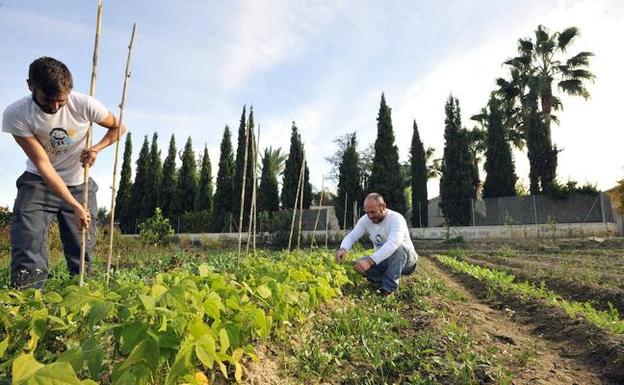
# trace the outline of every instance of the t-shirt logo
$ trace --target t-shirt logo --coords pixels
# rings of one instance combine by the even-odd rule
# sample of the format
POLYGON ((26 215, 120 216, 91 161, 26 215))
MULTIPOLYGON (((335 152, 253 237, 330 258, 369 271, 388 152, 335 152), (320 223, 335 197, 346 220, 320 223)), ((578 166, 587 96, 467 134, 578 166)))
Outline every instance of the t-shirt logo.
POLYGON ((380 247, 385 243, 385 239, 384 239, 383 235, 379 234, 376 234, 374 238, 374 243, 376 248, 380 247))
POLYGON ((54 128, 49 132, 50 138, 50 143, 49 141, 48 151, 54 155, 58 155, 65 152, 73 142, 66 129, 58 127, 59 128, 54 128))

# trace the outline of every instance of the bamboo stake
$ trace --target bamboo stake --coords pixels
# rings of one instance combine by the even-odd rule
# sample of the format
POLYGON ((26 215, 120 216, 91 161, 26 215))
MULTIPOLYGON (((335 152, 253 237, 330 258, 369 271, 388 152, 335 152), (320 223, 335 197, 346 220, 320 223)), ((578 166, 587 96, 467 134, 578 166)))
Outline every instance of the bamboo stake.
POLYGON ((130 70, 130 65, 136 29, 136 22, 133 26, 130 42, 128 47, 128 51, 123 88, 121 102, 119 107, 120 109, 117 136, 115 146, 115 153, 113 170, 112 181, 111 208, 109 231, 109 244, 107 260, 106 279, 106 285, 108 286, 109 282, 113 249, 114 229, 114 225, 116 202, 115 196, 117 191, 116 188, 116 183, 118 163, 119 153, 120 133, 120 129, 123 123, 124 110, 127 93, 127 83, 131 75, 130 70))
POLYGON ((245 147, 243 169, 241 194, 240 203, 239 226, 238 247, 237 268, 238 268, 240 261, 241 248, 243 225, 243 218, 244 204, 246 181, 246 170, 247 166, 249 133, 250 128, 247 122, 245 130, 245 147))
MULTIPOLYGON (((93 97, 95 94, 96 83, 100 34, 102 25, 102 0, 98 1, 96 28, 93 57, 92 62, 92 70, 90 84, 89 95, 93 97)), ((84 282, 86 245, 90 228, 82 225, 81 234, 80 270, 79 286, 83 286, 84 282)), ((86 165, 85 164, 83 172, 84 185, 83 190, 83 207, 87 210, 89 210, 89 202, 88 198, 89 194, 89 172, 90 166, 86 165)), ((87 132, 85 149, 91 148, 92 138, 92 122, 90 122, 87 132)))
POLYGON ((254 197, 253 202, 253 210, 254 214, 253 221, 254 225, 253 230, 253 253, 255 257, 256 249, 257 227, 257 191, 256 193, 257 185, 257 175, 258 155, 258 151, 260 143, 260 124, 258 128, 256 140, 255 145, 254 172, 254 180, 255 180, 254 184, 253 197, 254 197))
MULTIPOLYGON (((246 254, 249 254, 250 245, 254 236, 254 216, 256 200, 256 182, 257 150, 257 139, 258 138, 254 137, 252 143, 252 156, 253 160, 252 173, 252 179, 253 183, 252 188, 252 192, 248 224, 248 234, 246 246, 246 254)), ((253 241, 255 245, 255 237, 253 241)), ((254 252, 255 254, 255 247, 254 252)))
MULTIPOLYGON (((300 185, 301 187, 303 177, 302 176, 301 170, 300 170, 296 193, 295 200, 293 208, 293 216, 291 222, 291 228, 289 238, 288 248, 288 252, 290 252, 291 247, 292 243, 292 238, 294 231, 294 227, 296 215, 296 213, 299 197, 300 185)), ((303 167, 303 163, 302 161, 302 165, 303 167)))
POLYGON ((319 201, 318 208, 317 216, 315 221, 314 230, 311 243, 310 248, 313 248, 315 240, 316 232, 318 223, 320 218, 320 214, 323 200, 324 190, 324 177, 323 175, 322 180, 321 193, 319 201))
POLYGON ((346 235, 347 225, 346 221, 347 219, 347 205, 348 193, 345 193, 344 212, 343 223, 344 235, 346 235))
POLYGON ((301 184, 301 192, 299 206, 300 204, 298 231, 297 246, 298 250, 300 247, 301 240, 302 234, 302 223, 303 209, 303 205, 305 186, 305 164, 306 166, 305 152, 303 155, 301 174, 302 179, 301 184))

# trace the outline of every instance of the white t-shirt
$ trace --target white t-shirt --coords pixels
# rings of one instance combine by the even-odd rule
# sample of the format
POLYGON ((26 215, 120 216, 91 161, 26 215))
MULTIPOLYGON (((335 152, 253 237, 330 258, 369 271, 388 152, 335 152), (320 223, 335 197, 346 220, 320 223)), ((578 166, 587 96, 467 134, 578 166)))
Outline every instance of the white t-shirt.
MULTIPOLYGON (((18 136, 25 137, 35 136, 43 146, 53 167, 68 186, 75 186, 83 183, 83 176, 82 165, 79 159, 81 150, 85 148, 87 131, 90 122, 100 123, 108 116, 109 112, 98 100, 86 95, 71 91, 66 104, 53 114, 44 113, 30 95, 18 100, 7 107, 3 113, 2 126, 2 131, 18 136)), ((27 171, 36 174, 40 174, 33 162, 28 158, 27 163, 27 171)))
POLYGON ((370 256, 377 265, 394 253, 400 246, 404 246, 413 255, 417 258, 417 254, 412 243, 407 224, 405 218, 400 214, 387 208, 384 220, 379 223, 375 224, 365 215, 360 218, 355 227, 343 240, 340 247, 349 250, 356 241, 366 233, 368 234, 375 248, 375 252, 370 256))

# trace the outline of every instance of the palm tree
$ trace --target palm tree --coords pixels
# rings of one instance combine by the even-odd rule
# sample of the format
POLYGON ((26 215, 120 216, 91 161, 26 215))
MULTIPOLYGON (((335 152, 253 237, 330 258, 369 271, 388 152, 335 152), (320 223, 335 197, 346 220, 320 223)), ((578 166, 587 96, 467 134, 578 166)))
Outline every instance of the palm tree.
POLYGON ((273 213, 279 209, 278 177, 283 173, 287 156, 287 154, 281 152, 281 148, 274 149, 271 147, 265 149, 261 159, 262 169, 258 170, 260 174, 260 184, 258 192, 258 212, 267 212, 268 217, 272 217, 273 213))
POLYGON ((568 48, 579 35, 579 28, 571 27, 559 32, 550 33, 544 25, 539 25, 535 33, 535 41, 530 38, 518 39, 518 56, 505 62, 510 68, 511 80, 498 79, 499 93, 512 102, 506 106, 508 117, 525 136, 531 168, 530 177, 532 194, 550 191, 555 182, 558 149, 552 145, 551 134, 551 122, 560 123, 553 112, 563 108, 560 98, 554 94, 553 83, 564 93, 588 98, 589 94, 585 83, 593 81, 594 75, 588 70, 589 59, 594 53, 583 51, 568 58, 564 57, 568 48))

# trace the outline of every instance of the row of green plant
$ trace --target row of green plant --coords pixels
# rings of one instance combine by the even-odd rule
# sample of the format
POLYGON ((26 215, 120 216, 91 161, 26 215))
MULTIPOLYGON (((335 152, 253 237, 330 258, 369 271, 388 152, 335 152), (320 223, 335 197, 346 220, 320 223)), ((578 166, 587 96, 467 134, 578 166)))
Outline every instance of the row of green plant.
POLYGON ((595 309, 590 303, 586 302, 569 301, 562 298, 556 293, 548 289, 543 283, 538 286, 526 281, 520 282, 516 282, 516 277, 506 272, 477 266, 457 259, 450 256, 437 255, 436 257, 440 262, 458 272, 466 274, 475 278, 484 284, 489 288, 501 293, 516 293, 531 298, 543 300, 549 305, 563 309, 570 317, 575 317, 580 316, 602 329, 609 330, 617 334, 624 334, 624 322, 621 318, 618 311, 610 303, 608 312, 595 309))
POLYGON ((339 301, 330 310, 318 315, 312 327, 294 338, 285 359, 287 371, 303 383, 380 384, 408 383, 413 384, 478 384, 486 378, 493 383, 510 384, 510 376, 497 357, 498 351, 479 349, 461 322, 454 316, 452 302, 461 298, 459 294, 428 274, 420 272, 414 276, 404 278, 397 294, 391 297, 382 297, 369 287, 358 285, 348 291, 344 301, 339 301))
POLYGON ((318 304, 341 294, 341 288, 350 282, 343 267, 336 264, 328 253, 257 255, 243 259, 235 273, 218 272, 208 263, 161 273, 151 278, 142 278, 127 271, 115 275, 110 288, 105 288, 100 280, 92 280, 82 287, 74 286, 69 278, 49 280, 44 291, 32 289, 21 291, 4 289, 0 293, 0 376, 11 377, 13 385, 50 383, 63 384, 205 384, 220 371, 222 376, 240 381, 243 374, 242 361, 254 357, 253 342, 285 337, 287 328, 292 324, 303 320, 318 304))

